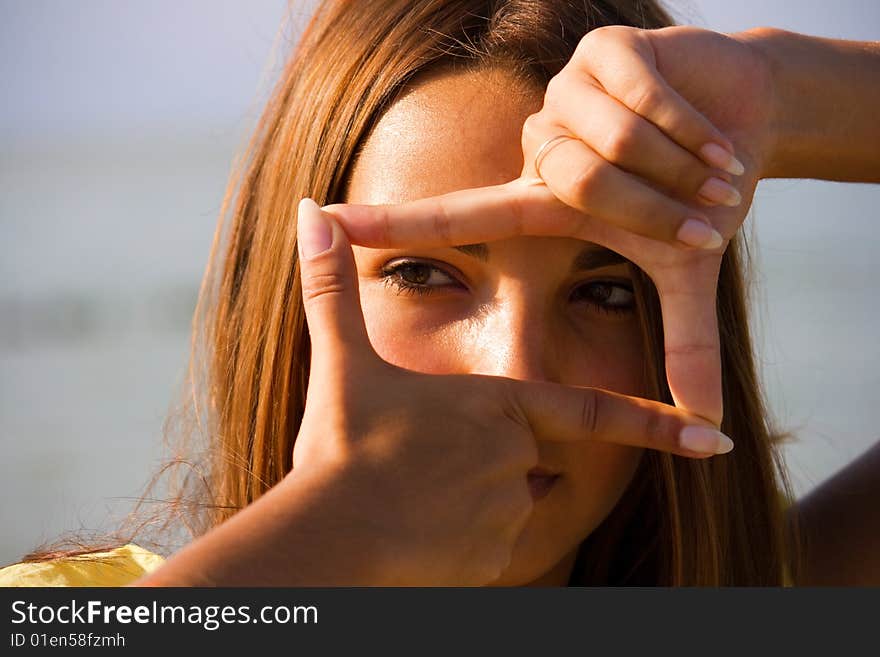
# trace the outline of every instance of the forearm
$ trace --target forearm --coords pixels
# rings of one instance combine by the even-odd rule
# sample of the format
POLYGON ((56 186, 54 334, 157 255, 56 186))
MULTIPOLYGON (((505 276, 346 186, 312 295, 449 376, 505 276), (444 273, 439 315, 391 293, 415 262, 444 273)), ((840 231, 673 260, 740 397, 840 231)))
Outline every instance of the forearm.
POLYGON ((347 510, 339 512, 320 481, 288 477, 261 498, 177 553, 153 573, 135 582, 133 586, 337 586, 368 585, 381 583, 376 555, 369 544, 352 538, 349 532, 354 523, 344 517, 347 510))
POLYGON ((880 586, 880 442, 855 461, 826 481, 797 504, 795 508, 804 542, 804 572, 797 583, 801 585, 851 585, 880 586))
POLYGON ((766 161, 762 178, 807 178, 859 182, 880 182, 880 42, 861 42, 826 39, 766 28, 748 31, 749 38, 765 57, 770 66, 774 89, 773 148, 766 161))

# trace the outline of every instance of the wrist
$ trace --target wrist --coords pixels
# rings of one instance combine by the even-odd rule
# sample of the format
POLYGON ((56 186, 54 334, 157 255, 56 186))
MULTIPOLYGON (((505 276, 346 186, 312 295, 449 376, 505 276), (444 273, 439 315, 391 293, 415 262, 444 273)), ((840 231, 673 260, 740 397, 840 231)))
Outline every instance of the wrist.
POLYGON ((759 27, 730 35, 748 47, 763 73, 763 84, 757 86, 764 91, 761 98, 754 101, 763 103, 763 110, 758 113, 764 120, 759 129, 760 133, 757 140, 761 145, 760 152, 756 158, 758 165, 758 178, 782 177, 775 174, 784 166, 785 153, 784 148, 786 131, 790 129, 784 109, 790 101, 785 96, 786 87, 782 80, 784 76, 784 67, 774 48, 776 41, 783 31, 775 28, 759 27))
POLYGON ((385 583, 379 541, 367 532, 359 531, 367 522, 357 516, 356 505, 336 487, 329 484, 335 473, 298 472, 296 477, 291 473, 264 495, 223 523, 183 548, 155 572, 135 584, 142 586, 373 586, 385 583))
POLYGON ((762 26, 736 35, 764 61, 770 80, 766 151, 760 174, 761 178, 813 178, 844 181, 876 182, 879 177, 875 144, 880 143, 880 124, 874 115, 880 103, 880 45, 810 36, 762 26))
POLYGON ((385 584, 386 560, 381 536, 371 531, 370 511, 357 502, 364 498, 346 472, 337 467, 318 470, 301 467, 295 474, 293 470, 277 485, 280 501, 289 514, 284 523, 283 541, 292 547, 289 554, 290 568, 284 570, 292 580, 287 586, 379 586, 385 584))

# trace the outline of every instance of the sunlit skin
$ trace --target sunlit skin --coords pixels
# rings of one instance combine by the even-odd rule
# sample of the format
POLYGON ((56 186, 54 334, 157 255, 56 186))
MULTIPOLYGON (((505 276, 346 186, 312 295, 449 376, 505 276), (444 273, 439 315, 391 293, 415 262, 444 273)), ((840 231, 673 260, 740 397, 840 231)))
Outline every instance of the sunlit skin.
MULTIPOLYGON (((631 285, 631 267, 593 244, 569 238, 521 237, 462 250, 452 248, 395 250, 355 248, 362 306, 370 339, 378 354, 391 364, 428 374, 475 373, 584 386, 596 386, 631 395, 644 394, 643 356, 631 285)), ((502 70, 436 73, 415 85, 386 112, 368 138, 351 174, 346 200, 353 203, 396 203, 456 190, 496 184, 516 178, 522 169, 521 130, 525 117, 541 108, 542 91, 517 80, 502 70)), ((511 563, 494 585, 564 585, 568 581, 579 544, 608 515, 633 477, 642 449, 606 443, 568 443, 539 441, 540 464, 563 475, 546 497, 537 501, 531 518, 514 549, 511 563)))
MULTIPOLYGON (((306 408, 295 440, 292 471, 260 498, 177 553, 136 585, 406 586, 410 585, 565 584, 577 547, 617 502, 639 462, 638 445, 692 458, 682 426, 720 424, 722 412, 714 286, 723 248, 678 237, 685 211, 713 166, 722 168, 741 195, 740 206, 700 207, 724 239, 738 231, 758 179, 772 177, 879 182, 876 145, 880 137, 876 44, 823 39, 765 28, 728 36, 688 27, 644 30, 611 26, 590 31, 541 106, 542 92, 494 70, 427 78, 389 111, 369 140, 353 172, 347 200, 363 203, 415 202, 392 206, 337 205, 322 213, 313 200, 303 199, 296 210, 298 261, 311 348, 306 408), (655 282, 663 312, 666 367, 672 397, 681 408, 598 390, 516 379, 523 377, 599 385, 635 395, 643 391, 636 317, 626 312, 626 268, 584 248, 587 241, 603 244, 633 259, 655 282), (563 478, 550 495, 534 504, 521 484, 522 472, 538 463, 563 469, 563 478), (575 133, 544 159, 539 185, 530 162, 542 143, 563 131, 575 133), (601 403, 600 426, 584 433, 583 403, 601 403), (729 156, 700 164, 705 145, 729 140, 729 156), (445 247, 521 235, 545 235, 461 250, 445 247), (349 242, 405 251, 356 250, 360 272, 354 271, 349 242), (558 191, 575 203, 560 222, 558 191), (444 372, 493 372, 510 378, 432 374, 444 372), (396 288, 406 282, 431 289, 430 295, 396 288), (520 159, 519 130, 528 115, 527 130, 520 159), (487 185, 434 199, 419 197, 487 185), (598 310, 614 300, 620 312, 598 310), (730 170, 734 151, 743 171, 730 170), (683 408, 704 419, 683 419, 683 408)), ((880 451, 875 448, 792 508, 808 537, 803 584, 877 584, 876 475, 880 451)), ((715 455, 723 445, 716 434, 706 446, 715 455)))

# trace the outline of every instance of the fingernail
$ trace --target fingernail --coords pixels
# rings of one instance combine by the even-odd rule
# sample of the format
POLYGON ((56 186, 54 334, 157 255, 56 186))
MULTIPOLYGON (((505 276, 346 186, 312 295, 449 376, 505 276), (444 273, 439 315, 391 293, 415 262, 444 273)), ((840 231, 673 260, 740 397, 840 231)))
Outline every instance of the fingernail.
POLYGON ((730 452, 734 446, 733 441, 724 434, 719 431, 709 427, 695 426, 686 426, 681 431, 679 437, 679 443, 681 447, 688 450, 705 454, 722 454, 730 452))
POLYGON ((304 198, 299 202, 297 219, 298 223, 297 230, 297 238, 301 256, 305 258, 311 258, 329 249, 332 244, 332 227, 328 221, 322 217, 319 206, 312 199, 304 198))
POLYGON ((687 218, 680 227, 676 236, 679 241, 688 246, 709 250, 716 249, 723 244, 723 237, 704 220, 695 218, 687 218))
POLYGON ((711 177, 703 183, 698 192, 698 196, 711 203, 724 205, 730 207, 734 207, 740 204, 742 199, 740 194, 737 189, 725 181, 715 177, 711 177))
POLYGON ((320 207, 321 212, 326 212, 332 214, 341 211, 340 208, 345 206, 342 204, 331 204, 320 207))
POLYGON ((354 227, 369 224, 371 217, 370 206, 357 204, 351 204, 335 203, 320 207, 321 212, 325 213, 331 217, 341 225, 346 227, 346 231, 349 227, 354 227))
POLYGON ((704 161, 712 166, 723 170, 733 175, 741 175, 745 172, 745 167, 733 154, 723 147, 715 143, 710 142, 702 146, 699 152, 704 161))

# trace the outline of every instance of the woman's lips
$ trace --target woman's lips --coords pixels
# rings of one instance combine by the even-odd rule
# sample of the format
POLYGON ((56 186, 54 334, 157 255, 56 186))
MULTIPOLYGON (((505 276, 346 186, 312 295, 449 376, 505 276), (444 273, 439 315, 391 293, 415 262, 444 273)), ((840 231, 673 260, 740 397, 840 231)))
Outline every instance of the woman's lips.
POLYGON ((527 474, 527 480, 532 499, 536 501, 546 496, 560 477, 560 473, 555 473, 544 468, 538 467, 530 470, 527 474))

